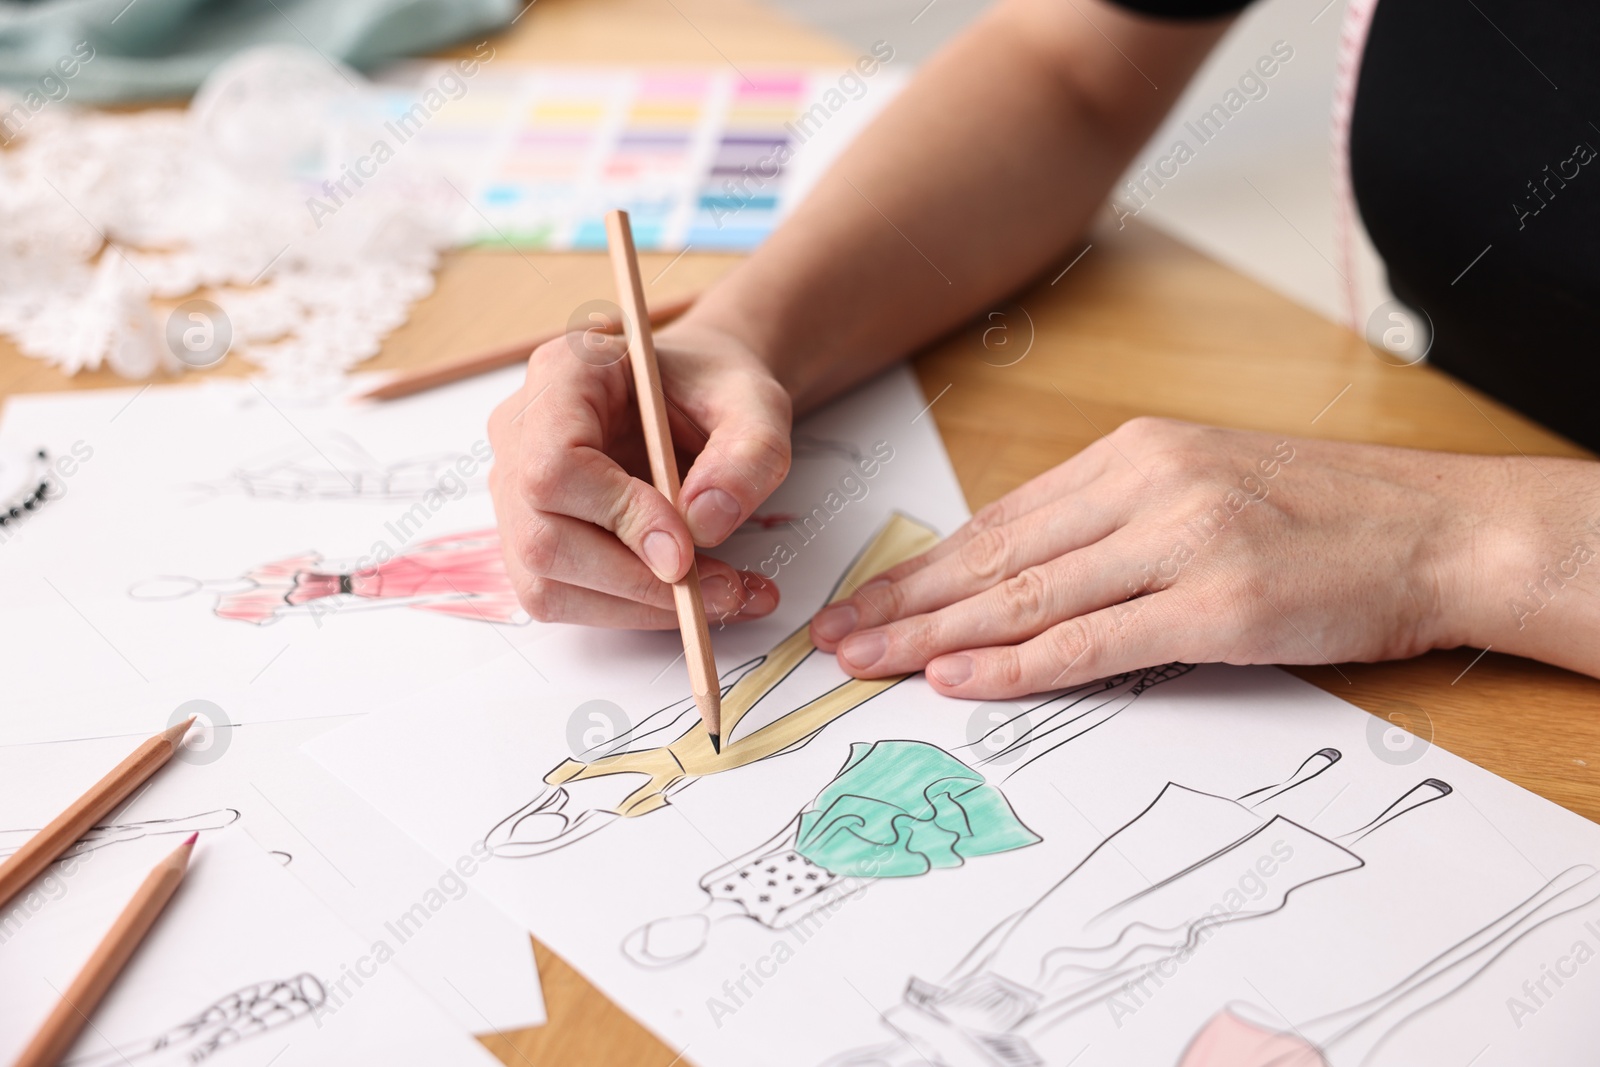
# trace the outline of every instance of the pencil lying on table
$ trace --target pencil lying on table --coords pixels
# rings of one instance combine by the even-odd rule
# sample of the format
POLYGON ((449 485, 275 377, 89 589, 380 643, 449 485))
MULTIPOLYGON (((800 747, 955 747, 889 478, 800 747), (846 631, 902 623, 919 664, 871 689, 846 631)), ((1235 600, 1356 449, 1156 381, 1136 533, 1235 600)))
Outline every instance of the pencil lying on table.
POLYGON ((0 864, 0 907, 7 902, 168 761, 196 718, 192 717, 146 740, 82 796, 0 864))
MULTIPOLYGON (((543 344, 561 337, 565 331, 558 331, 489 350, 481 353, 403 374, 360 395, 358 399, 390 400, 407 396, 497 369, 526 361, 533 350, 543 344)), ((662 326, 683 314, 695 302, 696 294, 664 303, 650 310, 648 320, 652 326, 662 326)), ((614 334, 621 332, 622 325, 619 321, 603 328, 603 332, 614 334)))
MULTIPOLYGON (((627 213, 616 209, 606 215, 607 243, 630 344, 629 357, 640 408, 641 420, 654 486, 681 512, 680 482, 661 381, 629 219, 627 213)), ((692 559, 686 576, 672 587, 694 698, 715 751, 721 750, 720 689, 701 592, 697 565, 692 559)))
POLYGON ((68 988, 13 1067, 56 1067, 81 1032, 93 1012, 171 898, 183 878, 198 833, 192 833, 186 841, 154 867, 68 988))

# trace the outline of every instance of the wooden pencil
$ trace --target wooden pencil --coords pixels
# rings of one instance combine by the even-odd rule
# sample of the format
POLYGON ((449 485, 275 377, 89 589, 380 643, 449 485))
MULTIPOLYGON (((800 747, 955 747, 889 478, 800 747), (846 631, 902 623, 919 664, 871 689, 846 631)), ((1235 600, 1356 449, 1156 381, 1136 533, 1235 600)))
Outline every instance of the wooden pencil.
POLYGON ((170 900, 184 876, 198 833, 192 833, 185 842, 161 861, 150 872, 67 989, 16 1063, 14 1067, 55 1067, 71 1047, 100 1001, 170 900))
MULTIPOLYGON (((358 399, 390 400, 407 396, 483 373, 526 361, 533 350, 543 344, 561 337, 567 331, 558 331, 404 374, 360 395, 358 399)), ((649 323, 656 327, 664 325, 683 314, 696 300, 697 294, 660 304, 649 311, 649 323)), ((621 322, 612 324, 603 331, 614 334, 621 332, 621 322)))
MULTIPOLYGON (((628 214, 616 209, 606 215, 607 242, 620 303, 631 339, 629 355, 654 486, 681 512, 680 481, 650 323, 646 315, 643 289, 628 214)), ((692 560, 686 576, 672 587, 694 699, 715 751, 721 752, 720 688, 699 581, 697 564, 692 560)))
POLYGON ((191 718, 149 738, 71 805, 0 864, 0 908, 4 905, 91 828, 169 760, 195 719, 191 718))

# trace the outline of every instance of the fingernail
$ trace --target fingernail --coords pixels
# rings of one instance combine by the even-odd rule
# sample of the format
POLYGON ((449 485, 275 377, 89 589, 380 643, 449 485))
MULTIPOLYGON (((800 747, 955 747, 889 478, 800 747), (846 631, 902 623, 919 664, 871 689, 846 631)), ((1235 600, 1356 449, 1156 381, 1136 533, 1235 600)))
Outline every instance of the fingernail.
POLYGON ((880 660, 887 649, 887 639, 884 634, 877 632, 869 632, 852 636, 840 646, 839 653, 850 666, 860 669, 868 667, 880 660))
POLYGON ((700 493, 689 503, 686 513, 686 519, 695 543, 702 545, 716 545, 731 534, 739 518, 739 506, 729 493, 719 488, 711 488, 700 493))
POLYGON ((836 642, 841 640, 856 627, 859 617, 858 611, 852 604, 840 603, 825 608, 812 619, 812 632, 825 641, 836 642))
POLYGON ((642 545, 645 559, 656 575, 664 581, 672 582, 677 578, 681 565, 681 554, 675 539, 661 531, 653 531, 644 538, 642 545))
POLYGON ((740 597, 732 582, 722 575, 713 575, 702 579, 700 584, 703 603, 709 615, 722 616, 737 611, 740 606, 740 597))
POLYGON ((741 575, 743 589, 741 595, 741 605, 738 612, 741 618, 753 618, 768 615, 778 606, 779 596, 776 585, 756 575, 744 571, 741 575))
POLYGON ((757 617, 769 614, 777 607, 779 600, 778 588, 772 583, 751 575, 745 575, 745 600, 740 614, 745 617, 757 617))
POLYGON ((959 686, 969 680, 973 674, 973 665, 970 655, 949 655, 935 660, 928 665, 926 672, 942 685, 949 687, 959 686))
POLYGON ((776 585, 751 572, 741 572, 735 582, 719 575, 707 576, 701 583, 702 597, 709 615, 720 621, 748 620, 770 614, 778 605, 779 597, 776 585))
POLYGON ((890 584, 890 580, 886 578, 880 577, 871 580, 860 586, 857 591, 857 595, 867 595, 885 588, 890 584))

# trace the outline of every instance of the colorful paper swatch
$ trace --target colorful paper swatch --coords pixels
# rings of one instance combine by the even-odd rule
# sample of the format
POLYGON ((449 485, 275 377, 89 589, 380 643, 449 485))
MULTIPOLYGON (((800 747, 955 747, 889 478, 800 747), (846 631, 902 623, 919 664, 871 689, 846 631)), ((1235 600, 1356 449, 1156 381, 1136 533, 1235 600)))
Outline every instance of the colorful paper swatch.
MULTIPOLYGON (((614 207, 629 211, 640 251, 745 250, 758 246, 800 199, 827 165, 904 83, 903 73, 877 64, 867 77, 852 69, 629 68, 495 64, 481 69, 460 96, 437 111, 414 139, 419 158, 446 175, 472 204, 461 212, 461 244, 546 250, 601 249, 605 243, 603 216, 614 207)), ((406 89, 390 78, 393 109, 403 112, 416 84, 428 84, 430 67, 404 69, 406 89)))

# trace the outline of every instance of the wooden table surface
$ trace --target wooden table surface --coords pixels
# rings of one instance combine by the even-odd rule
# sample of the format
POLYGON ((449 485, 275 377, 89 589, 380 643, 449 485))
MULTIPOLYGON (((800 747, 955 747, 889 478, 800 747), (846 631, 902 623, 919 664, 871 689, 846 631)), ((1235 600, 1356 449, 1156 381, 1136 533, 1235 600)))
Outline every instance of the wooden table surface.
MULTIPOLYGON (((1294 435, 1480 453, 1579 456, 1588 454, 1488 398, 1424 366, 1397 369, 1382 362, 1353 334, 1151 230, 1132 225, 1092 234, 1092 249, 1055 284, 1048 281, 1082 249, 1076 245, 1036 284, 998 308, 1011 347, 985 346, 980 326, 959 332, 920 356, 915 365, 971 508, 976 509, 1077 451, 1132 416, 1151 414, 1294 435)), ((1294 668, 1293 673, 1369 711, 1391 717, 1443 747, 1591 819, 1600 819, 1600 681, 1512 657, 1461 649, 1401 662, 1294 668)), ((538 0, 507 33, 492 38, 496 62, 515 60, 724 64, 849 63, 853 53, 744 0, 538 0)), ((604 255, 472 251, 447 255, 434 292, 364 369, 411 367, 561 327, 577 304, 612 291, 604 255)), ((621 1064, 667 1067, 682 1060, 535 940, 550 1022, 541 1028, 480 1038, 509 1066, 621 1064)), ((641 256, 652 301, 697 290, 735 264, 737 256, 690 254, 641 256)), ((0 342, 0 394, 127 384, 107 372, 68 379, 0 342)), ((211 373, 247 373, 232 358, 211 373)))

